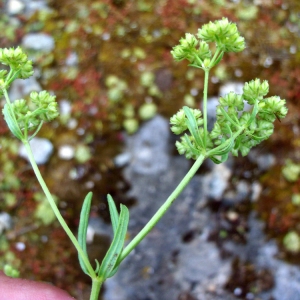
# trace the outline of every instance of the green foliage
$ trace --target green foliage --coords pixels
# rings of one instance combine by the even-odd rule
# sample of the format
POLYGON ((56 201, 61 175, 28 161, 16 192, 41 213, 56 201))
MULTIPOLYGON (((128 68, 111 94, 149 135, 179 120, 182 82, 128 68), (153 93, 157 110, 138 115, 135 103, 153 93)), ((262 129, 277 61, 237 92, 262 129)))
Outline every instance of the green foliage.
MULTIPOLYGON (((34 217, 38 220, 44 225, 47 226, 51 224, 55 221, 56 217, 51 207, 43 193, 35 193, 34 195, 34 199, 38 202, 37 206, 35 210, 34 217)), ((54 197, 56 202, 58 199, 55 197, 54 197)))
MULTIPOLYGON (((5 68, 0 71, 0 93, 4 95, 6 103, 3 109, 4 117, 11 132, 24 143, 30 161, 48 201, 44 201, 40 194, 35 194, 40 201, 35 216, 41 220, 46 225, 52 222, 56 217, 78 251, 79 262, 83 271, 92 278, 93 285, 90 299, 97 300, 102 283, 116 273, 121 262, 146 236, 166 212, 196 172, 206 158, 210 158, 216 163, 224 162, 228 157, 229 153, 247 155, 252 147, 269 137, 273 132, 276 118, 280 119, 285 117, 287 113, 286 101, 277 96, 265 98, 269 90, 267 81, 262 82, 258 79, 245 83, 242 96, 232 92, 220 98, 216 111, 216 121, 211 132, 207 131, 207 100, 209 71, 220 62, 225 52, 239 52, 245 49, 245 39, 239 34, 236 24, 223 19, 203 25, 196 36, 187 32, 171 52, 176 61, 187 59, 191 66, 202 69, 205 73, 203 97, 203 112, 197 109, 192 109, 186 106, 181 109, 170 119, 171 129, 176 135, 183 134, 180 140, 175 143, 179 153, 196 161, 177 187, 157 212, 131 242, 124 248, 129 218, 129 212, 126 206, 121 204, 119 213, 111 196, 107 195, 114 236, 112 242, 101 264, 96 259, 96 269, 92 267, 87 254, 86 238, 92 198, 92 193, 88 193, 84 201, 80 217, 78 236, 77 240, 67 225, 60 213, 53 197, 50 193, 40 173, 35 161, 30 147, 29 140, 36 135, 45 121, 51 121, 58 116, 57 104, 54 97, 46 91, 30 93, 29 101, 22 99, 11 102, 8 95, 7 90, 14 79, 26 79, 33 74, 32 63, 23 52, 21 48, 0 49, 0 62, 9 68, 9 72, 5 68), (245 109, 245 102, 250 105, 250 109, 245 109), (215 43, 211 50, 209 43, 215 43)), ((112 75, 107 77, 106 82, 108 89, 107 97, 111 104, 118 105, 128 91, 128 84, 116 76, 112 75)), ((141 86, 148 89, 149 95, 159 96, 160 92, 154 81, 154 74, 150 72, 144 72, 140 79, 141 86)), ((124 112, 125 119, 124 126, 131 133, 137 130, 138 123, 134 116, 134 108, 128 106, 124 112)), ((149 103, 142 106, 139 112, 141 117, 147 119, 156 112, 156 105, 149 103)), ((285 241, 291 251, 299 251, 299 237, 291 234, 285 241)), ((145 59, 145 51, 136 47, 134 53, 136 58, 145 59)), ((18 272, 9 266, 5 270, 12 276, 17 276, 18 272)), ((85 19, 88 15, 87 10, 81 10, 79 17, 85 19)), ((88 149, 81 149, 85 159, 89 159, 89 154, 85 153, 88 149)), ((293 172, 299 174, 298 167, 293 172)))
POLYGON ((198 33, 198 37, 204 41, 209 43, 210 42, 214 42, 218 48, 225 52, 239 52, 245 50, 245 43, 244 38, 240 36, 239 32, 238 32, 236 24, 229 22, 227 18, 223 18, 222 20, 218 20, 214 22, 210 22, 207 24, 203 25, 201 29, 199 29, 198 33))
POLYGON ((15 278, 19 277, 20 273, 19 271, 14 268, 10 265, 6 264, 4 267, 3 272, 4 270, 5 275, 11 277, 15 278))
POLYGON ((15 48, 17 49, 12 48, 8 49, 9 48, 0 49, 0 63, 4 64, 9 66, 11 70, 14 74, 14 79, 18 78, 23 79, 29 78, 29 77, 33 75, 33 72, 32 61, 28 60, 27 56, 22 50, 20 47, 15 48))
MULTIPOLYGON (((80 220, 78 230, 78 242, 82 249, 87 259, 88 259, 87 249, 86 244, 86 240, 88 224, 89 217, 91 205, 92 197, 93 194, 90 191, 85 198, 83 203, 81 212, 80 216, 80 220)), ((78 255, 79 260, 81 268, 87 275, 89 275, 89 271, 84 261, 81 256, 82 255, 78 255)))
POLYGON ((185 38, 180 39, 180 44, 174 47, 171 53, 176 61, 187 59, 193 66, 204 69, 213 67, 221 60, 224 52, 239 52, 245 49, 245 45, 244 38, 239 35, 236 24, 229 22, 227 18, 223 18, 223 19, 203 25, 201 29, 199 29, 197 36, 189 33, 185 33, 185 38), (212 54, 208 43, 212 42, 214 42, 216 46, 216 54, 211 61, 212 54))
POLYGON ((55 96, 51 96, 47 91, 37 92, 32 92, 30 95, 30 103, 23 99, 15 100, 12 104, 7 93, 7 89, 15 79, 26 79, 33 75, 32 61, 28 60, 27 56, 20 47, 7 49, 0 49, 0 63, 9 66, 10 70, 8 73, 6 69, 0 71, 0 94, 4 95, 6 99, 6 103, 3 109, 3 114, 8 126, 13 134, 20 140, 27 140, 35 136, 41 127, 44 121, 50 121, 56 118, 59 114, 57 108, 57 103, 55 100, 55 96), (28 136, 28 131, 36 130, 30 138, 28 136))
POLYGON ((243 156, 247 155, 252 147, 269 138, 274 129, 273 123, 277 118, 280 119, 285 117, 287 113, 286 101, 277 96, 264 98, 268 93, 269 89, 269 85, 267 81, 262 82, 258 79, 245 83, 242 96, 230 91, 225 97, 220 97, 216 112, 216 121, 211 132, 207 132, 207 113, 206 109, 208 78, 210 69, 220 62, 225 52, 241 52, 245 47, 244 38, 240 36, 236 24, 229 22, 225 17, 223 19, 203 25, 198 32, 198 37, 202 41, 198 41, 195 35, 187 33, 184 38, 180 39, 180 44, 174 47, 171 53, 176 61, 186 59, 190 62, 192 66, 203 69, 205 73, 204 92, 203 105, 204 109, 203 114, 198 110, 187 109, 187 107, 181 110, 170 119, 171 129, 175 134, 180 134, 188 130, 190 134, 185 133, 181 140, 176 142, 177 149, 180 154, 184 154, 188 158, 196 159, 201 155, 211 158, 216 164, 226 160, 230 152, 237 157, 239 151, 243 156), (216 50, 212 58, 208 43, 213 42, 216 44, 216 50), (243 108, 246 101, 252 108, 246 110, 243 108))
POLYGON ((289 231, 285 236, 283 240, 283 244, 287 251, 288 251, 295 254, 299 253, 300 249, 300 238, 297 232, 295 231, 289 231))

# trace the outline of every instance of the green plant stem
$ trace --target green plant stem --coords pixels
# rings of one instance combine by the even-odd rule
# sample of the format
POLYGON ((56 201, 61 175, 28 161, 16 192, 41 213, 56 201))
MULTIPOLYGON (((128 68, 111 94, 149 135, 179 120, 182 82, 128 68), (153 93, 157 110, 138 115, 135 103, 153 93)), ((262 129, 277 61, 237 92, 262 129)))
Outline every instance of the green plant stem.
POLYGON ((29 160, 31 164, 35 174, 43 190, 52 209, 56 217, 70 239, 76 248, 78 252, 85 264, 89 272, 89 275, 93 278, 97 277, 88 259, 84 253, 77 240, 61 215, 59 210, 44 180, 34 159, 32 151, 29 143, 28 140, 24 140, 22 141, 26 149, 28 156, 29 160))
POLYGON ((119 259, 118 264, 122 262, 130 253, 145 237, 152 229, 164 215, 170 207, 174 201, 179 195, 190 181, 197 171, 203 162, 206 157, 206 155, 201 154, 195 162, 191 168, 182 180, 177 187, 168 198, 155 214, 144 227, 136 236, 126 247, 122 252, 119 259))
POLYGON ((203 122, 204 134, 204 147, 206 150, 207 140, 207 101, 208 87, 209 73, 210 69, 206 69, 204 70, 205 74, 204 82, 203 99, 203 118, 204 124, 203 122))
POLYGON ((103 283, 101 279, 98 277, 96 277, 92 279, 92 288, 90 296, 90 300, 98 300, 99 298, 99 294, 103 283))

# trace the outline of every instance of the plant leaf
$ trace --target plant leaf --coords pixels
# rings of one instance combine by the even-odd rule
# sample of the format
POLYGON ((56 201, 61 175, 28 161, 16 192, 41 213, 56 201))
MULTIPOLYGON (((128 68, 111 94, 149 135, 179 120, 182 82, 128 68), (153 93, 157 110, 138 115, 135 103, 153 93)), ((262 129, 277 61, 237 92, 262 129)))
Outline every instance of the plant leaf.
POLYGON ((107 277, 108 278, 110 278, 114 276, 117 272, 119 268, 119 265, 115 267, 110 273, 107 277))
POLYGON ((108 194, 107 196, 107 200, 108 202, 110 215, 113 229, 114 234, 116 234, 117 226, 118 228, 119 216, 118 211, 117 211, 115 203, 111 195, 108 194))
POLYGON ((189 130, 192 135, 195 139, 197 145, 203 148, 204 146, 203 142, 199 134, 198 127, 195 117, 192 113, 190 109, 186 106, 184 106, 183 109, 188 119, 187 124, 189 130))
POLYGON ((101 266, 98 275, 100 277, 104 280, 109 277, 116 266, 116 264, 121 253, 123 248, 124 243, 126 236, 127 228, 129 220, 129 212, 126 206, 125 206, 121 204, 121 210, 117 228, 114 238, 101 264, 101 266))
MULTIPOLYGON (((86 249, 86 240, 87 230, 89 218, 91 203, 93 194, 91 193, 93 192, 89 192, 86 196, 83 203, 81 211, 79 224, 78 233, 78 242, 83 251, 87 258, 88 258, 87 250, 86 249)), ((83 271, 88 275, 89 275, 89 273, 80 255, 78 255, 80 265, 83 271)))
POLYGON ((23 139, 23 135, 22 132, 19 127, 16 123, 12 115, 12 111, 11 113, 10 108, 7 103, 6 105, 5 103, 3 110, 4 117, 7 124, 10 130, 17 138, 21 140, 23 139))

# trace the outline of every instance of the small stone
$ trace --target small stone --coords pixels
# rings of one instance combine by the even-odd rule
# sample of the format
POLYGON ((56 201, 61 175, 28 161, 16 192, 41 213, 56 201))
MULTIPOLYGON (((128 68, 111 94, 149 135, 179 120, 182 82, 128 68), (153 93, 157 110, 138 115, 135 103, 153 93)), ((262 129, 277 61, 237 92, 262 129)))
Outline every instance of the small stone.
POLYGON ((32 77, 22 80, 16 80, 13 82, 9 91, 9 96, 12 101, 16 100, 17 99, 21 99, 28 95, 33 91, 37 91, 38 92, 42 90, 41 86, 39 84, 34 76, 30 76, 32 77))
POLYGON ((7 13, 10 15, 15 15, 20 14, 24 11, 25 5, 22 1, 16 0, 11 0, 7 2, 7 13))
POLYGON ((206 193, 209 198, 216 200, 220 200, 228 186, 228 182, 230 177, 231 177, 232 171, 224 164, 217 164, 219 165, 214 165, 214 167, 211 173, 205 177, 205 185, 207 189, 206 193))
POLYGON ((144 103, 139 109, 139 115, 142 120, 148 120, 152 118, 156 115, 157 111, 157 108, 155 104, 153 103, 144 103))
POLYGON ((37 51, 47 52, 51 52, 54 49, 55 45, 54 39, 50 35, 43 33, 30 33, 26 35, 25 35, 22 41, 22 46, 25 48, 37 51))
POLYGON ((6 230, 10 229, 12 225, 12 221, 11 217, 8 213, 4 212, 1 212, 0 215, 0 233, 1 235, 3 231, 6 230))
POLYGON ((26 248, 26 247, 25 243, 21 242, 17 242, 15 245, 15 247, 17 250, 21 252, 25 250, 26 248))
POLYGON ((66 100, 61 100, 59 103, 60 110, 59 108, 60 114, 62 116, 70 115, 72 108, 70 101, 66 100))
MULTIPOLYGON (((37 164, 44 164, 47 162, 53 151, 53 146, 51 142, 47 139, 43 138, 39 138, 35 137, 30 142, 30 146, 31 146, 34 158, 37 164)), ((22 144, 19 151, 19 155, 28 161, 29 161, 27 153, 25 148, 22 144)))
POLYGON ((245 85, 239 82, 229 82, 221 86, 219 93, 221 97, 222 97, 231 92, 233 92, 237 94, 243 94, 243 86, 245 85))
POLYGON ((227 212, 226 216, 229 221, 234 222, 238 220, 239 216, 237 212, 233 211, 228 211, 230 212, 227 212))
POLYGON ((75 154, 75 150, 73 146, 69 145, 65 145, 61 146, 58 150, 58 154, 59 158, 60 158, 64 160, 69 160, 73 158, 75 154))
POLYGON ((120 154, 115 157, 114 162, 116 167, 123 167, 128 164, 131 158, 131 156, 129 152, 125 152, 120 154))

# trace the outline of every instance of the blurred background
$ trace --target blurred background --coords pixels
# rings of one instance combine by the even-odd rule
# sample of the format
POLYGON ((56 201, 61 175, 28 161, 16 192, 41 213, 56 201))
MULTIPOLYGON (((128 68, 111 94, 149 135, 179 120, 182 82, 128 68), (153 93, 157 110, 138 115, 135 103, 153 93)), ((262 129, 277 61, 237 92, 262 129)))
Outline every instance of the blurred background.
MULTIPOLYGON (((217 97, 232 90, 240 91, 244 82, 257 78, 270 81, 270 95, 278 95, 287 101, 289 112, 284 120, 276 122, 275 131, 270 139, 251 152, 248 158, 234 158, 228 166, 230 173, 219 195, 210 195, 209 211, 218 221, 209 234, 209 239, 222 250, 223 241, 230 240, 239 243, 246 243, 249 229, 249 215, 254 213, 262 226, 266 240, 274 241, 278 250, 276 255, 279 260, 298 267, 300 255, 300 154, 299 107, 300 93, 300 2, 295 0, 93 0, 72 1, 68 0, 1 0, 0 5, 0 47, 22 46, 34 62, 35 74, 31 79, 14 82, 10 91, 11 99, 25 98, 33 90, 47 90, 56 95, 60 110, 60 116, 57 121, 44 125, 34 145, 42 173, 67 223, 76 231, 82 201, 89 190, 94 192, 91 216, 105 228, 109 226, 109 216, 106 204, 106 196, 109 192, 117 202, 132 207, 140 200, 128 193, 132 184, 122 171, 133 159, 125 149, 125 141, 136 135, 144 125, 158 116, 168 119, 184 105, 200 108, 203 90, 203 71, 187 66, 186 62, 175 63, 169 52, 186 32, 195 33, 204 23, 225 17, 237 24, 241 35, 245 37, 247 48, 241 53, 225 55, 222 61, 211 73, 209 88, 210 103, 215 103, 217 97), (234 198, 233 193, 245 193, 240 201, 228 201, 234 198)), ((79 270, 75 251, 56 221, 26 159, 18 141, 11 136, 4 121, 0 117, 0 255, 0 268, 9 263, 20 271, 21 277, 51 282, 69 292, 78 299, 84 299, 91 283, 79 270)), ((228 278, 226 288, 233 298, 258 299, 255 294, 273 287, 273 279, 266 286, 256 284, 259 276, 249 264, 234 260, 232 278, 244 278, 240 284, 243 288, 241 294, 228 278)), ((92 244, 99 259, 109 241, 109 235, 92 244)), ((172 147, 168 153, 170 157, 178 156, 172 147)), ((207 164, 202 172, 209 172, 211 167, 207 164)), ((181 296, 177 299, 195 299, 181 296)))

